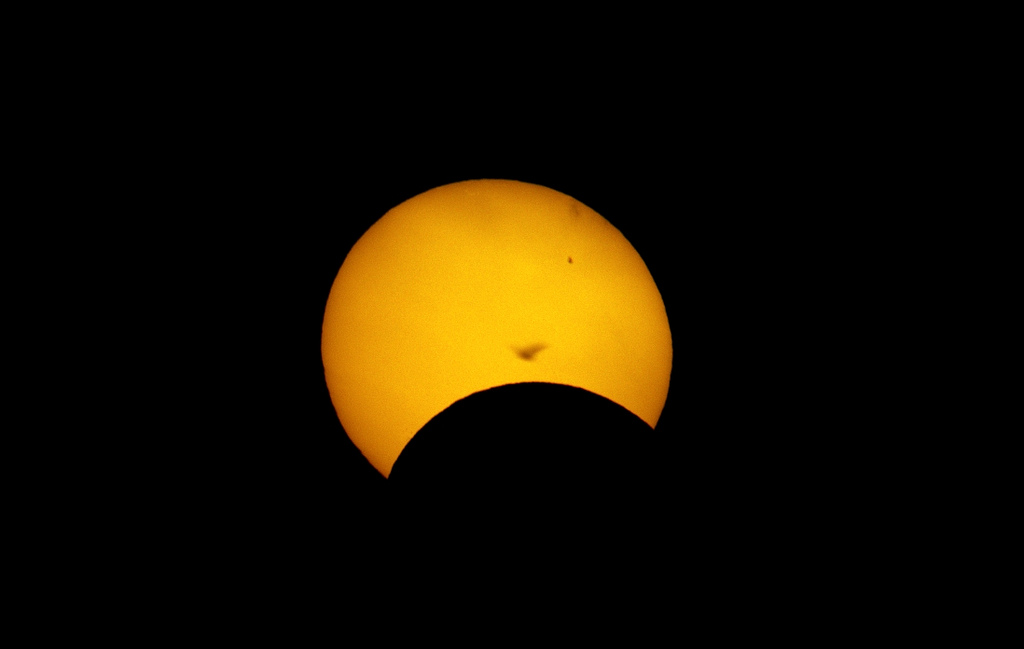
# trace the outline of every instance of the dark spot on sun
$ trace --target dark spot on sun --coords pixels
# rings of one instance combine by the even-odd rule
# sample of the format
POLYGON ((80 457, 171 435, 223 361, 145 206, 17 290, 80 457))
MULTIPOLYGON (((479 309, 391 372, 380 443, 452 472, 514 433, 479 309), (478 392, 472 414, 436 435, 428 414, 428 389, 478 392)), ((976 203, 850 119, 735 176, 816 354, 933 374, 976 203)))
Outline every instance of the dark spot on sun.
POLYGON ((512 346, 511 348, 517 355, 520 359, 528 361, 532 361, 537 353, 547 348, 547 345, 543 343, 538 343, 524 347, 520 347, 512 346))
POLYGON ((573 263, 573 260, 571 256, 569 256, 568 259, 568 263, 571 264, 573 263))

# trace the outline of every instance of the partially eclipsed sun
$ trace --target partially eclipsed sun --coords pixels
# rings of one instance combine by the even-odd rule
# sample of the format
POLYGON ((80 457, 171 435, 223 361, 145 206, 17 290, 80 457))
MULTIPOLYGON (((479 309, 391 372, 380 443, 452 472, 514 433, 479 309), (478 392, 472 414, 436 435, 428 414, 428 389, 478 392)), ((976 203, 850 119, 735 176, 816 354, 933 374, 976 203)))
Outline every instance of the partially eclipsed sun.
POLYGON ((438 187, 403 202, 379 219, 350 250, 332 286, 324 318, 322 352, 328 389, 342 425, 361 452, 385 477, 409 440, 433 417, 465 396, 493 387, 520 382, 549 382, 580 387, 618 403, 654 427, 666 402, 672 361, 671 334, 661 296, 643 260, 621 233, 600 215, 567 195, 541 186, 508 180, 473 180, 438 187))

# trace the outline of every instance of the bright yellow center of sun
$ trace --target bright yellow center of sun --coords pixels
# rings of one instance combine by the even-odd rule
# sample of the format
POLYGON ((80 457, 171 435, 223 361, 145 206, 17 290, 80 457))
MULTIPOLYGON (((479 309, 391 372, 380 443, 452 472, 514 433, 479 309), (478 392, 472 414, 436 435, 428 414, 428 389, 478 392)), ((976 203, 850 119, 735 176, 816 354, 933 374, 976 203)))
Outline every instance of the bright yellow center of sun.
POLYGON ((576 386, 611 399, 655 427, 666 400, 672 361, 671 337, 664 304, 646 265, 624 236, 599 214, 569 196, 541 186, 508 180, 475 180, 442 186, 411 198, 388 212, 365 233, 348 254, 330 292, 323 325, 322 354, 330 396, 344 429, 363 454, 386 477, 404 446, 424 424, 456 401, 481 390, 518 382, 546 382, 576 386))

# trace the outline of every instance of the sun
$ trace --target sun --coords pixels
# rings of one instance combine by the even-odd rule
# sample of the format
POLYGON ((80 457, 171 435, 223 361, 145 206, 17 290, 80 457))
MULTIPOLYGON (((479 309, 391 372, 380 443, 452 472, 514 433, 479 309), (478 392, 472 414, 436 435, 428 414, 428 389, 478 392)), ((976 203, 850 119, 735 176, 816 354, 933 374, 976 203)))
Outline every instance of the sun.
POLYGON ((569 196, 543 186, 510 180, 472 180, 441 186, 402 202, 377 221, 349 252, 332 286, 324 317, 322 347, 325 376, 334 407, 348 435, 370 462, 386 477, 405 445, 430 419, 460 399, 486 389, 511 383, 546 382, 579 387, 610 399, 655 426, 666 401, 672 364, 671 334, 663 301, 651 274, 635 249, 614 226, 596 212, 569 196))

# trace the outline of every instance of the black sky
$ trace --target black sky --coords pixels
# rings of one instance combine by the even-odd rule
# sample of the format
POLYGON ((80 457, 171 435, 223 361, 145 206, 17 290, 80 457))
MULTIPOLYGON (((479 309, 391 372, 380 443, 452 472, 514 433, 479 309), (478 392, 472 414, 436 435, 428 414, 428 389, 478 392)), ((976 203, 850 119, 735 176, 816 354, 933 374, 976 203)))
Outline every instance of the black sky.
POLYGON ((57 499, 72 515, 39 511, 63 522, 55 555, 79 543, 84 565, 97 566, 89 593, 108 584, 107 555, 138 583, 170 593, 173 615, 202 599, 214 617, 238 593, 272 605, 307 594, 299 609, 352 628, 365 625, 359 616, 338 614, 343 598, 354 593, 373 610, 421 600, 371 571, 398 558, 399 570, 431 568, 419 594, 435 598, 458 561, 493 592, 546 594, 552 611, 566 610, 565 584, 616 604, 647 592, 641 614, 677 618, 684 596, 743 626, 721 602, 774 600, 800 564, 809 600, 823 583, 840 584, 891 546, 890 524, 913 512, 925 484, 891 500, 889 487, 917 460, 904 433, 915 428, 916 412, 889 413, 913 387, 911 349, 923 333, 902 319, 932 270, 906 261, 930 226, 921 198, 946 195, 921 158, 943 150, 932 103, 904 102, 921 68, 920 56, 899 67, 885 54, 861 72, 877 41, 858 27, 849 42, 832 38, 847 17, 805 29, 805 21, 784 20, 814 43, 766 27, 760 16, 731 10, 716 30, 690 15, 682 22, 644 13, 621 34, 618 12, 606 32, 579 25, 545 32, 532 12, 513 12, 530 22, 490 49, 454 38, 444 61, 431 57, 440 42, 403 47, 392 27, 364 39, 359 18, 301 19, 292 29, 252 28, 236 13, 219 25, 198 14, 160 40, 141 22, 122 30, 139 42, 126 44, 85 31, 89 52, 102 44, 109 53, 97 61, 70 51, 40 83, 58 90, 41 127, 18 125, 31 139, 49 132, 54 142, 32 147, 60 170, 40 194, 68 201, 67 209, 40 208, 31 217, 101 263, 95 279, 61 268, 44 295, 60 307, 47 368, 59 367, 51 408, 76 418, 61 455, 73 468, 57 499), (536 527, 516 542, 456 523, 459 535, 428 520, 397 519, 385 482, 346 438, 328 397, 320 355, 321 324, 328 293, 347 251, 371 224, 400 202, 444 183, 496 177, 536 183, 573 196, 616 225, 644 258, 664 298, 673 335, 674 359, 668 402, 656 432, 662 475, 653 488, 655 537, 632 537, 613 521, 558 541, 536 527), (100 389, 80 407, 66 397, 82 383, 100 389), (65 350, 87 348, 86 362, 68 361, 65 350), (127 363, 111 368, 114 348, 127 351, 127 363), (567 49, 569 57, 533 50, 544 45, 567 49), (82 299, 67 309, 69 284, 82 299), (119 379, 110 388, 100 375, 111 370, 119 379), (81 246, 87 234, 106 246, 81 246), (635 579, 626 589, 609 576, 635 579))
POLYGON ((428 110, 421 95, 351 96, 295 81, 295 93, 210 104, 209 110, 171 121, 147 146, 169 152, 158 173, 143 169, 136 190, 172 249, 172 259, 143 262, 186 309, 169 312, 160 300, 142 322, 174 320, 165 340, 172 397, 149 389, 145 420, 162 430, 152 461, 173 476, 163 488, 172 502, 183 495, 213 524, 276 539, 291 553, 325 555, 340 538, 381 542, 380 519, 390 517, 386 483, 347 439, 330 403, 320 356, 321 321, 331 284, 351 245, 383 214, 402 201, 442 184, 477 178, 502 178, 541 184, 574 197, 597 211, 620 230, 644 258, 663 296, 673 334, 674 362, 668 401, 657 430, 665 478, 658 483, 662 521, 690 521, 680 529, 702 547, 726 547, 749 534, 815 524, 817 513, 845 499, 853 486, 834 482, 863 451, 863 416, 854 403, 871 398, 870 387, 851 391, 841 368, 863 349, 863 339, 851 333, 863 317, 845 301, 860 265, 849 265, 851 244, 875 225, 864 214, 849 168, 821 150, 847 147, 840 129, 823 130, 767 107, 752 122, 742 94, 679 96, 657 90, 620 111, 600 93, 570 92, 562 104, 546 107, 539 96, 519 93, 521 104, 491 111, 493 96, 454 113, 428 110))

